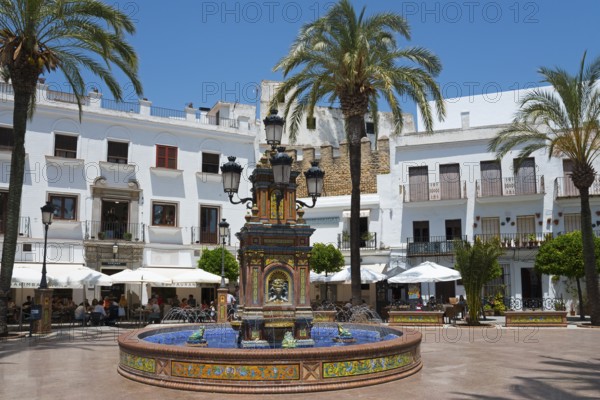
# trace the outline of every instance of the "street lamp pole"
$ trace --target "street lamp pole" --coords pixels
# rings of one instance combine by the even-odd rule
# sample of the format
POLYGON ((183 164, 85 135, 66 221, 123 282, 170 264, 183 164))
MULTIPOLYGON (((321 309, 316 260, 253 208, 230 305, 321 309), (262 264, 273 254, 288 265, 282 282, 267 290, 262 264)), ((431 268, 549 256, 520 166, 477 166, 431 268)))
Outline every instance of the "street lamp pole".
POLYGON ((42 275, 40 284, 39 289, 48 289, 47 279, 46 275, 47 273, 46 268, 47 244, 47 240, 49 225, 51 225, 53 216, 54 208, 50 202, 46 202, 45 206, 41 207, 42 217, 42 222, 44 225, 44 249, 43 254, 42 275))
POLYGON ((223 218, 221 222, 219 223, 219 227, 220 235, 222 239, 222 251, 221 274, 221 281, 220 288, 225 288, 225 283, 224 260, 224 256, 226 241, 226 237, 228 236, 229 230, 229 223, 226 222, 226 219, 223 218))

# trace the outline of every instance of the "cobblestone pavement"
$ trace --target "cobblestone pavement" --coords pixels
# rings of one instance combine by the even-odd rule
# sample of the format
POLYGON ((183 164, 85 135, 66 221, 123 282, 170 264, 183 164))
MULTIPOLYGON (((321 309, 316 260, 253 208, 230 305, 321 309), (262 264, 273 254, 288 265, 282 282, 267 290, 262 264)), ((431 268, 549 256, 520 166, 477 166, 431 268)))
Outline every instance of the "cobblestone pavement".
MULTIPOLYGON (((573 399, 598 398, 600 393, 600 329, 586 328, 531 328, 509 329, 492 326, 487 328, 447 327, 418 328, 424 336, 421 349, 424 366, 420 372, 405 379, 385 384, 343 391, 286 395, 285 400, 334 398, 338 400, 379 399, 573 399)), ((127 380, 117 373, 118 349, 116 338, 122 330, 104 327, 63 329, 45 337, 24 338, 0 342, 0 398, 5 400, 18 399, 59 399, 63 400, 124 399, 128 397, 147 400, 162 399, 212 399, 225 398, 231 400, 255 398, 263 400, 281 399, 281 395, 242 396, 180 391, 149 386, 127 380)), ((407 328, 405 334, 410 334, 416 328, 407 328)))

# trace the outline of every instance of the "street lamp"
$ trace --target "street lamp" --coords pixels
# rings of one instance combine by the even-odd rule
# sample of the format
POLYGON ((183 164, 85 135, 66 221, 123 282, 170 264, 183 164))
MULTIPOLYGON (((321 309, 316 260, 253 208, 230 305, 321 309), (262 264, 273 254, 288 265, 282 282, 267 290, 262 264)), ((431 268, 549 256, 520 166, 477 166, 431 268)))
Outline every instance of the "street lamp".
POLYGON ((118 253, 118 251, 119 247, 117 243, 115 242, 112 247, 113 256, 113 260, 115 260, 118 253))
MULTIPOLYGON (((278 147, 281 142, 284 121, 282 117, 277 116, 277 110, 271 110, 271 114, 263 120, 265 127, 267 143, 271 145, 273 152, 270 160, 273 176, 273 180, 277 189, 276 195, 277 203, 277 211, 279 208, 279 203, 283 198, 283 190, 289 184, 293 160, 285 151, 285 147, 278 147)), ((254 198, 244 198, 237 201, 233 201, 233 195, 238 193, 243 167, 235 161, 236 157, 230 156, 227 163, 221 166, 223 178, 223 186, 224 192, 228 194, 230 202, 233 204, 245 203, 254 201, 254 198)), ((309 205, 299 200, 295 200, 297 204, 303 207, 312 208, 316 205, 316 197, 320 197, 323 188, 324 172, 318 165, 318 161, 313 161, 310 168, 304 174, 306 179, 308 195, 312 198, 312 205, 309 205)), ((250 177, 250 181, 254 182, 254 174, 250 177)))
POLYGON ((221 275, 221 281, 220 288, 225 288, 225 278, 224 263, 224 259, 226 239, 229 234, 229 223, 227 223, 225 218, 223 218, 221 222, 219 224, 219 232, 222 239, 222 252, 221 275))
POLYGON ((48 289, 46 274, 46 265, 47 243, 47 237, 48 233, 49 225, 51 225, 54 211, 54 208, 51 202, 46 202, 45 206, 41 207, 42 217, 42 222, 45 228, 44 233, 44 249, 43 256, 42 275, 40 284, 39 289, 48 289))

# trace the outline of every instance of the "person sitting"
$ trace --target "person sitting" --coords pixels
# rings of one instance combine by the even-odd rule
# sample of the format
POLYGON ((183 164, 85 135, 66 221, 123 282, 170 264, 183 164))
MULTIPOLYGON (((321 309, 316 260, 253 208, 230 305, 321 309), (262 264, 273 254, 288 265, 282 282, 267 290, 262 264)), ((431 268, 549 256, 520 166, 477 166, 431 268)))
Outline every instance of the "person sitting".
POLYGON ((190 307, 196 307, 196 301, 193 295, 191 293, 188 297, 188 303, 190 307))
POLYGON ((74 313, 74 317, 75 321, 80 322, 81 322, 82 325, 86 326, 90 318, 90 316, 87 312, 87 310, 85 305, 83 302, 75 309, 74 313))
POLYGON ((93 310, 90 317, 92 326, 93 325, 101 325, 106 316, 106 312, 103 306, 103 302, 98 302, 98 301, 94 299, 92 303, 93 310))

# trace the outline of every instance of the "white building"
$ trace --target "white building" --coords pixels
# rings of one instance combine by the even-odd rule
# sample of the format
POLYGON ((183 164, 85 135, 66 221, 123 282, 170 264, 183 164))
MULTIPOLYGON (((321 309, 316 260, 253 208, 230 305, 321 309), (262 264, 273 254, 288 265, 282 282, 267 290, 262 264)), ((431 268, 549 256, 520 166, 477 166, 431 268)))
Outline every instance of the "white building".
MULTIPOLYGON (((243 165, 254 164, 258 127, 255 119, 256 107, 218 102, 212 109, 195 109, 190 106, 182 110, 171 110, 153 106, 149 100, 120 104, 93 91, 85 98, 81 122, 75 99, 70 94, 49 90, 47 86, 39 84, 35 117, 29 122, 26 137, 26 169, 21 212, 21 228, 16 263, 39 267, 42 260, 43 236, 40 207, 48 200, 57 208, 48 233, 48 264, 84 264, 109 274, 125 268, 152 267, 169 277, 195 266, 203 248, 219 245, 218 223, 222 217, 230 221, 232 233, 238 231, 244 222, 245 209, 230 204, 222 188, 219 166, 225 162, 227 155, 234 154, 243 165)), ((1 84, 0 91, 4 99, 0 104, 0 221, 4 220, 11 157, 12 93, 10 84, 1 84)), ((207 300, 215 297, 213 292, 199 293, 193 288, 173 288, 165 291, 170 295, 187 296, 190 292, 207 300)), ((89 299, 107 294, 95 288, 84 295, 89 299)), ((239 192, 250 194, 250 184, 244 179, 239 192)), ((131 287, 134 302, 139 302, 139 288, 131 287)), ((228 237, 229 250, 235 250, 238 241, 228 237)), ((75 301, 80 302, 84 294, 77 290, 72 293, 75 301)))

